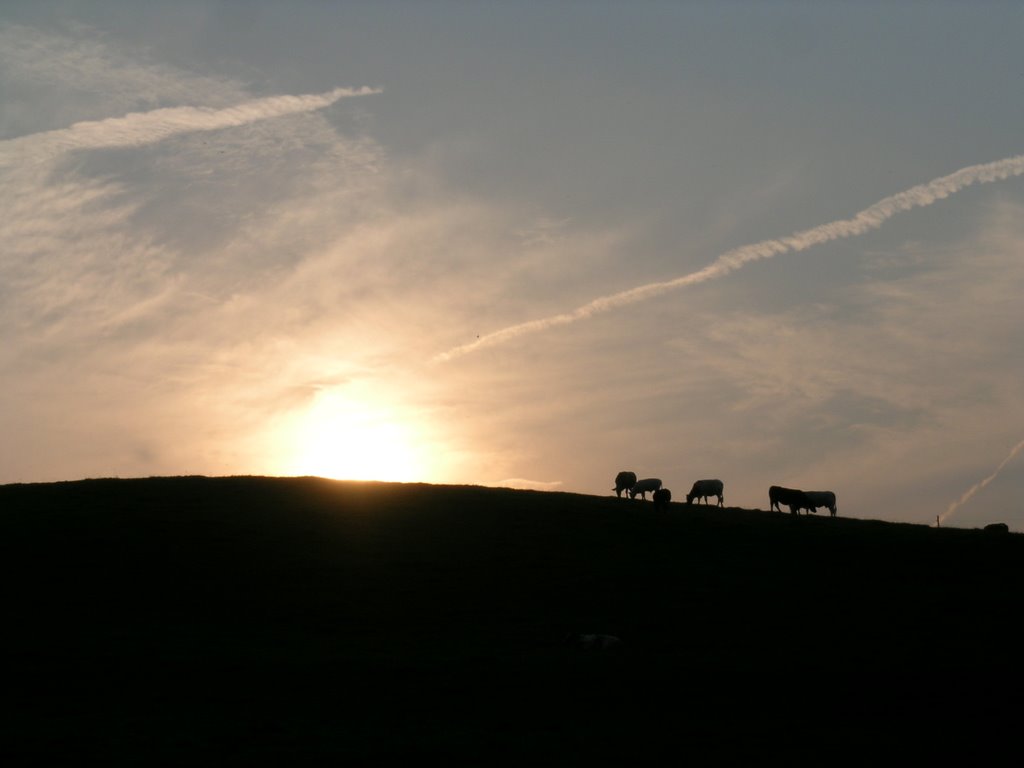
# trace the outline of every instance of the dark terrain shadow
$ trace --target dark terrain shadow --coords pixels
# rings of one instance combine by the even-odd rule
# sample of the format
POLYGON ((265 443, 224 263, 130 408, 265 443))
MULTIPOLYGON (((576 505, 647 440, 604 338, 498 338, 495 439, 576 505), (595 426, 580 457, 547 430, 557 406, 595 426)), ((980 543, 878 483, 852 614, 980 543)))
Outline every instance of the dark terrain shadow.
POLYGON ((312 479, 192 477, 0 486, 0 553, 6 566, 8 690, 17 711, 2 722, 3 742, 22 764, 49 764, 92 758, 117 763, 178 763, 201 755, 220 764, 256 760, 404 760, 424 756, 495 763, 688 757, 721 760, 820 758, 828 748, 850 757, 887 737, 902 740, 919 757, 928 748, 919 735, 996 733, 1020 702, 1024 544, 1019 536, 859 520, 668 504, 667 512, 613 498, 469 487, 334 482, 312 479), (580 653, 561 642, 568 633, 607 633, 623 640, 617 653, 580 653))

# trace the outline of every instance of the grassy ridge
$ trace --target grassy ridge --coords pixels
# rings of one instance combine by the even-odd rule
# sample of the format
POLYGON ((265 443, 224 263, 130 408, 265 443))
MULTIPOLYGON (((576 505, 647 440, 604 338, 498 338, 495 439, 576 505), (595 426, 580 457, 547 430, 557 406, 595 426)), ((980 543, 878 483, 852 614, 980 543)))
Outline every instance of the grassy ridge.
POLYGON ((673 505, 667 516, 654 513, 651 503, 571 494, 408 484, 348 483, 312 479, 185 477, 0 486, 1 553, 8 572, 7 660, 17 673, 18 716, 4 721, 4 742, 47 765, 60 753, 130 762, 211 757, 222 763, 268 757, 377 760, 425 755, 488 761, 567 760, 583 756, 742 756, 799 754, 812 750, 805 736, 793 737, 793 723, 811 723, 823 742, 849 749, 871 735, 946 722, 985 724, 1019 710, 1024 537, 883 522, 673 505), (624 639, 624 652, 608 655, 575 654, 560 643, 566 632, 607 632, 624 639))

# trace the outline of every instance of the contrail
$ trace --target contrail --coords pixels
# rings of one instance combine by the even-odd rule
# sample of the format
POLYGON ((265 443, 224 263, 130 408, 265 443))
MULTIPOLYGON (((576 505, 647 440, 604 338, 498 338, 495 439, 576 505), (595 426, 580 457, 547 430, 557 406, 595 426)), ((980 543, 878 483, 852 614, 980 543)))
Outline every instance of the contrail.
POLYGON ((959 499, 951 503, 945 512, 939 518, 939 523, 945 522, 956 510, 967 502, 973 495, 993 481, 1006 466, 1010 462, 1024 449, 1024 440, 1021 440, 1010 452, 1007 456, 990 475, 980 481, 967 490, 959 499))
POLYGON ((520 336, 575 322, 670 291, 725 276, 751 262, 810 247, 842 238, 851 237, 880 228, 884 222, 901 212, 930 205, 971 185, 991 183, 1024 173, 1024 154, 989 163, 969 166, 947 175, 884 198, 848 219, 840 219, 805 230, 798 231, 787 237, 762 241, 730 250, 702 269, 668 281, 651 283, 595 299, 568 312, 510 326, 480 337, 470 343, 455 347, 434 357, 434 362, 445 362, 466 354, 501 344, 520 336))
POLYGON ((380 93, 381 89, 363 88, 338 88, 321 94, 283 95, 256 99, 223 109, 190 106, 158 109, 147 112, 131 113, 122 117, 76 123, 67 128, 32 134, 0 142, 0 163, 44 159, 69 150, 140 146, 156 143, 172 136, 195 131, 207 131, 240 126, 257 121, 321 109, 347 97, 380 93))

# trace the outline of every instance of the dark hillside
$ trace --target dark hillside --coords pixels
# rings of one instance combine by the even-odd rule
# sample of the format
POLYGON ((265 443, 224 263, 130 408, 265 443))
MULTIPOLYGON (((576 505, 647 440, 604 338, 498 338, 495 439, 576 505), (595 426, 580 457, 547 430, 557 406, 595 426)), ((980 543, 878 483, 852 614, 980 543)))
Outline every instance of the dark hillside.
POLYGON ((1021 618, 1024 606, 1024 536, 675 504, 665 516, 639 500, 470 487, 336 482, 313 479, 185 477, 0 486, 6 614, 5 653, 17 713, 4 721, 4 742, 25 765, 97 759, 130 764, 320 760, 376 762, 427 755, 495 763, 571 762, 584 758, 703 757, 703 761, 869 753, 883 736, 928 742, 950 730, 996 732, 1021 714, 1021 618), (619 652, 582 654, 561 643, 568 632, 609 633, 624 640, 619 652))

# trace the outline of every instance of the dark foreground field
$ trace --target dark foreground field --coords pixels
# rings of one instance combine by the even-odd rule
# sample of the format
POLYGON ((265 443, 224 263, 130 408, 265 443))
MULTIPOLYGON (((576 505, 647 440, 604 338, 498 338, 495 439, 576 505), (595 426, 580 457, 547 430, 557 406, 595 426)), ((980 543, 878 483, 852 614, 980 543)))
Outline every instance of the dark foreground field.
POLYGON ((3 750, 6 764, 80 764, 90 759, 123 764, 379 763, 429 757, 489 764, 575 764, 597 757, 624 764, 665 759, 699 765, 723 762, 915 762, 957 741, 985 745, 1016 734, 1023 702, 1024 537, 859 520, 673 505, 667 516, 638 500, 468 487, 333 482, 313 479, 191 477, 0 486, 5 597, 3 750), (619 653, 579 654, 560 642, 568 632, 611 633, 625 641, 619 653))

